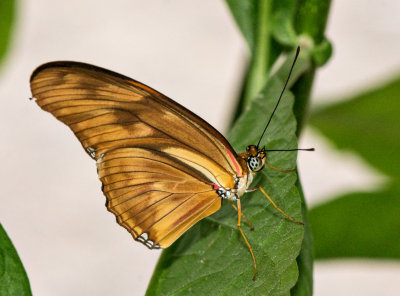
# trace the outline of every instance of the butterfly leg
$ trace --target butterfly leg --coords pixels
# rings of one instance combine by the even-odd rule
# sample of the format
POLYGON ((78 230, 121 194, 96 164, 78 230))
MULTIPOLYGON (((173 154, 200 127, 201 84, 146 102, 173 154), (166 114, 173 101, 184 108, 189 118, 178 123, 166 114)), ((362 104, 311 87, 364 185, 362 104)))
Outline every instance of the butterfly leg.
POLYGON ((252 248, 245 235, 241 228, 241 214, 242 216, 241 207, 241 203, 239 198, 237 201, 238 219, 238 225, 237 223, 238 228, 242 235, 250 251, 254 264, 255 271, 254 273, 253 280, 255 280, 257 275, 257 266, 254 254, 252 248))
MULTIPOLYGON (((242 215, 245 220, 246 218, 246 220, 250 226, 250 230, 253 231, 254 231, 254 227, 252 223, 250 221, 245 215, 242 211, 241 214, 242 215)), ((228 200, 228 201, 237 212, 238 210, 238 209, 234 203, 232 201, 228 200)))
POLYGON ((258 187, 247 189, 246 192, 253 191, 257 190, 258 189, 262 191, 262 192, 268 199, 275 208, 279 211, 286 217, 293 222, 300 225, 304 225, 305 224, 301 222, 296 220, 287 214, 275 204, 275 203, 269 196, 261 186, 258 186, 258 187))
POLYGON ((265 161, 266 164, 272 169, 276 170, 280 172, 286 173, 295 172, 296 170, 297 169, 292 169, 288 170, 280 169, 275 167, 271 164, 269 162, 265 161))

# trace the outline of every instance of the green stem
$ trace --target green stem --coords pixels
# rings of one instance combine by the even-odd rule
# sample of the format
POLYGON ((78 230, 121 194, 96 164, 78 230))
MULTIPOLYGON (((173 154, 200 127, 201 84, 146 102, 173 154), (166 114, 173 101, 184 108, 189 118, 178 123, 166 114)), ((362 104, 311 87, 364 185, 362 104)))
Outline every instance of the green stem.
POLYGON ((314 40, 315 44, 321 43, 324 39, 324 34, 328 16, 330 5, 331 0, 298 0, 298 11, 295 23, 297 34, 305 34, 309 36, 314 40))
MULTIPOLYGON (((323 41, 326 24, 330 5, 330 0, 299 0, 298 7, 298 12, 295 24, 298 35, 307 35, 313 39, 315 46, 323 41)), ((302 199, 302 207, 303 219, 306 223, 305 232, 302 249, 297 259, 299 270, 299 279, 295 286, 291 291, 291 295, 312 295, 313 287, 313 282, 312 275, 314 254, 311 231, 308 225, 307 207, 299 180, 297 186, 302 199)), ((299 136, 303 127, 308 109, 311 91, 316 69, 316 64, 312 62, 310 69, 304 73, 292 87, 292 91, 296 98, 294 106, 294 114, 297 120, 297 135, 299 136)))
POLYGON ((257 23, 258 23, 257 29, 255 46, 248 75, 247 85, 244 94, 244 108, 247 107, 254 97, 261 91, 268 76, 269 70, 270 35, 271 34, 270 29, 269 17, 271 13, 272 4, 272 0, 259 0, 258 5, 257 23))
MULTIPOLYGON (((330 4, 331 0, 299 0, 298 7, 298 11, 295 23, 298 35, 306 35, 312 38, 314 45, 320 44, 324 39, 324 33, 326 25, 330 4)), ((293 87, 292 90, 295 95, 296 99, 294 106, 294 113, 296 117, 298 125, 297 128, 297 133, 299 136, 303 127, 308 110, 309 100, 316 69, 316 64, 313 62, 310 68, 296 83, 293 87)))
POLYGON ((312 279, 313 271, 314 252, 313 243, 313 238, 311 234, 311 228, 308 221, 307 207, 299 175, 296 184, 296 186, 300 194, 302 205, 302 214, 305 231, 300 254, 296 259, 298 266, 299 272, 299 276, 298 280, 296 284, 291 291, 291 295, 300 296, 308 296, 313 295, 313 277, 312 279))
POLYGON ((294 104, 293 111, 297 121, 297 130, 296 135, 297 133, 298 138, 304 125, 305 120, 308 116, 309 102, 312 86, 316 70, 316 65, 312 62, 310 69, 305 72, 292 87, 292 91, 294 94, 296 99, 294 104))

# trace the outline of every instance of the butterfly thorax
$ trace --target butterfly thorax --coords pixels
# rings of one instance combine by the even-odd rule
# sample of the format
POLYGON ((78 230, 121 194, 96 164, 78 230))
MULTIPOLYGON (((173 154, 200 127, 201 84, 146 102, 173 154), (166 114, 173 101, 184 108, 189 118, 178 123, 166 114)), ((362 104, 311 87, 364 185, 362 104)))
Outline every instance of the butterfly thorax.
POLYGON ((215 186, 216 191, 221 198, 227 199, 233 201, 238 200, 249 188, 253 180, 255 174, 260 171, 264 168, 266 156, 265 149, 258 149, 258 147, 252 145, 247 147, 246 152, 241 153, 237 156, 236 160, 238 164, 241 168, 241 175, 235 175, 231 177, 234 179, 234 185, 232 189, 230 186, 219 185, 215 186))
POLYGON ((239 153, 237 160, 242 169, 242 176, 239 176, 236 184, 237 193, 238 197, 241 197, 246 191, 246 190, 250 185, 253 179, 254 172, 253 174, 253 172, 249 170, 246 159, 247 155, 244 155, 247 153, 241 153, 240 155, 239 153))

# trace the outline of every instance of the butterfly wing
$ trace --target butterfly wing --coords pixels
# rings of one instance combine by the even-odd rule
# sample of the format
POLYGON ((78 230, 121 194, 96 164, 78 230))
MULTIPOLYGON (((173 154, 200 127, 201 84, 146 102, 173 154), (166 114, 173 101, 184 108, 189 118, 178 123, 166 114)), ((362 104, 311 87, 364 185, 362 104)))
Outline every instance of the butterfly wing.
POLYGON ((242 170, 236 159, 237 155, 224 137, 206 122, 175 102, 145 85, 129 78, 107 70, 86 64, 71 62, 53 62, 41 66, 31 75, 31 86, 32 94, 39 106, 52 114, 71 128, 89 155, 97 161, 99 175, 107 201, 107 208, 116 215, 118 223, 125 227, 135 238, 151 248, 160 246, 167 247, 196 222, 218 210, 222 202, 210 184, 218 184, 231 189, 234 185, 234 176, 241 176, 242 170))
POLYGON ((199 220, 217 211, 221 205, 221 199, 202 178, 191 172, 186 166, 167 155, 144 147, 132 147, 113 150, 105 154, 102 161, 98 163, 99 176, 104 185, 103 191, 107 198, 107 209, 116 215, 118 223, 126 228, 136 238, 151 248, 159 246, 167 247, 191 226, 199 220))

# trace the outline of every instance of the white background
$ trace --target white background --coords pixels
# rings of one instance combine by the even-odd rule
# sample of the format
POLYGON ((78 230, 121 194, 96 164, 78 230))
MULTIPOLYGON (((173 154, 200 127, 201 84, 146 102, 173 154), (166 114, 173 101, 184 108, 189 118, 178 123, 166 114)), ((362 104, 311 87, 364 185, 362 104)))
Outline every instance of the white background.
MULTIPOLYGON (((152 251, 133 241, 128 233, 116 224, 114 216, 106 211, 94 163, 86 154, 68 128, 41 110, 30 100, 29 75, 39 64, 54 60, 77 60, 99 65, 121 73, 143 82, 173 98, 205 119, 222 132, 226 130, 240 83, 247 55, 246 46, 223 1, 186 1, 180 0, 126 1, 73 0, 67 1, 31 0, 19 2, 18 20, 12 47, 0 74, 0 98, 3 103, 0 109, 0 199, 0 220, 15 244, 29 276, 34 295, 143 295, 159 255, 159 251, 152 251)), ((313 102, 318 103, 354 93, 368 85, 374 85, 400 70, 400 2, 395 0, 349 1, 333 0, 327 32, 334 45, 334 55, 328 65, 318 73, 313 94, 313 102)), ((315 204, 328 197, 353 190, 370 189, 385 182, 385 178, 350 153, 336 153, 330 144, 314 131, 306 130, 300 146, 317 148, 316 153, 301 153, 299 163, 304 188, 309 204, 315 204)), ((315 295, 399 295, 400 263, 362 261, 317 262, 315 269, 315 295)))

